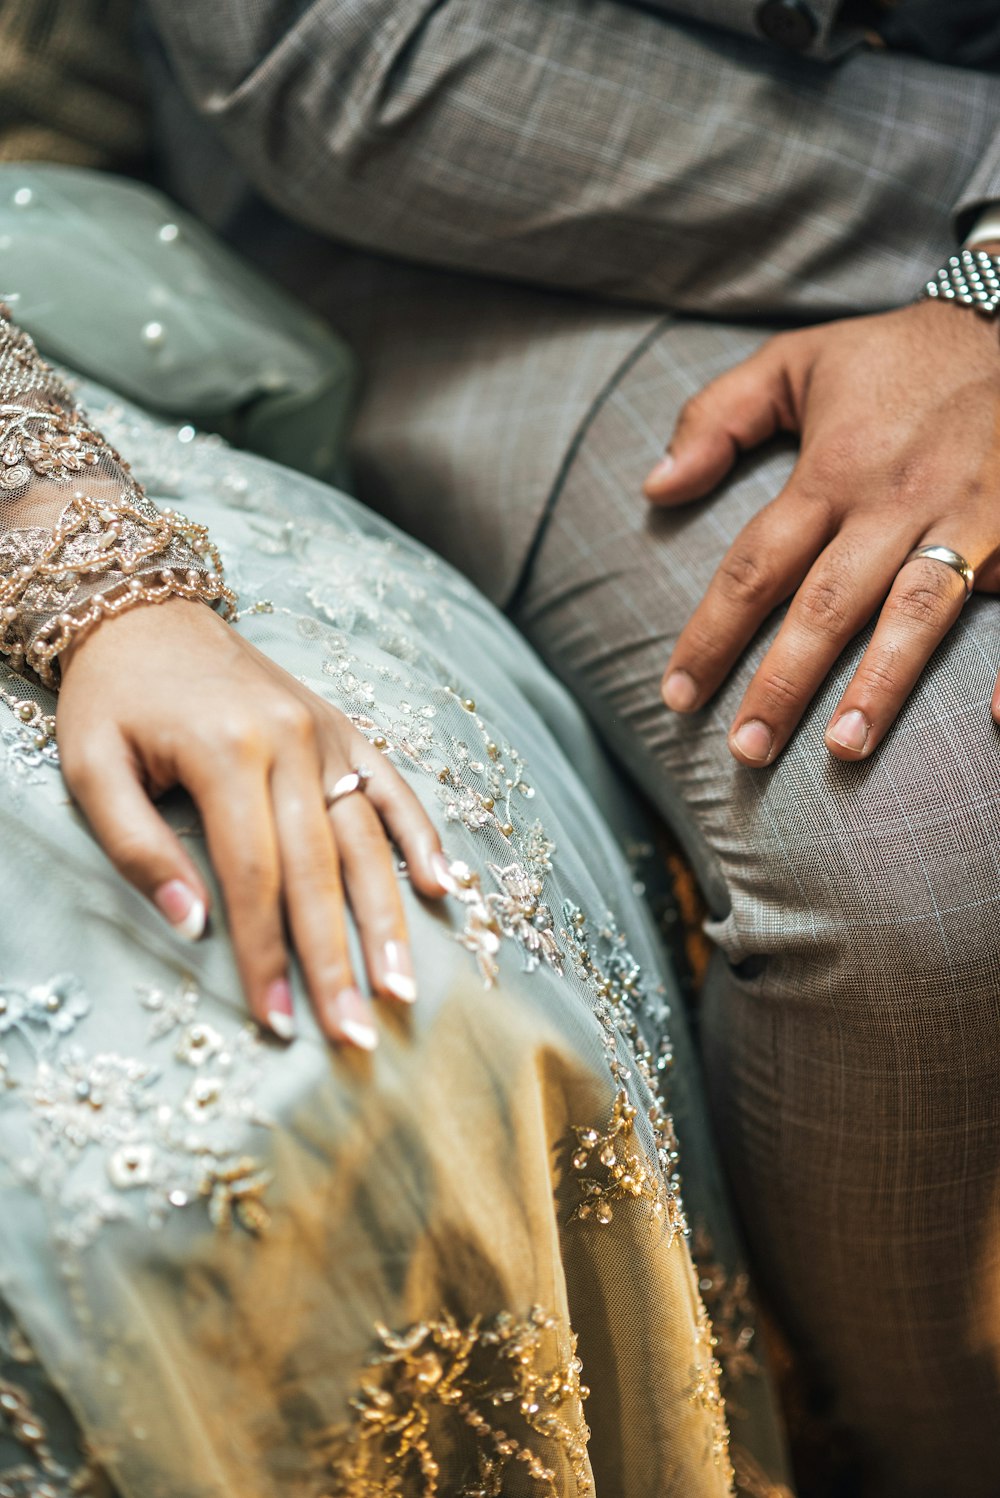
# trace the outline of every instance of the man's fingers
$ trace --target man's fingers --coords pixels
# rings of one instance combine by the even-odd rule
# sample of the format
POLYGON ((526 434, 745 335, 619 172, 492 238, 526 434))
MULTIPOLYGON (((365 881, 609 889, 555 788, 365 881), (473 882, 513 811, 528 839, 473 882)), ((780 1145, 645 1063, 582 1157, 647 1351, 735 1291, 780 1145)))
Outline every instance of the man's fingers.
POLYGON ((129 745, 115 732, 100 736, 91 734, 84 745, 62 748, 61 763, 68 788, 86 818, 99 844, 121 875, 152 901, 178 934, 189 940, 196 940, 204 933, 211 898, 200 874, 174 832, 156 810, 143 785, 129 745))
POLYGON ((768 764, 781 752, 812 698, 851 639, 866 625, 885 597, 887 579, 893 576, 910 549, 913 538, 883 529, 873 532, 869 526, 842 531, 818 558, 794 596, 780 630, 749 685, 730 730, 730 746, 735 758, 755 768, 768 764))
POLYGON ((284 755, 273 776, 273 792, 289 928, 308 992, 321 1027, 329 1039, 365 1050, 375 1049, 377 1034, 370 1006, 358 987, 349 953, 339 853, 324 800, 321 759, 315 750, 307 755, 284 755))
POLYGON ((709 384, 684 405, 664 458, 652 469, 643 486, 645 495, 655 504, 679 504, 704 496, 717 486, 733 466, 741 452, 758 445, 780 430, 794 430, 796 422, 786 361, 787 341, 777 337, 743 363, 709 384))
POLYGON ((685 712, 699 709, 717 689, 765 619, 796 589, 829 539, 832 522, 828 515, 798 502, 791 487, 744 528, 721 563, 703 599, 679 637, 665 671, 662 689, 664 703, 675 711, 685 712))
MULTIPOLYGON (((911 559, 901 567, 884 604, 875 632, 825 732, 826 745, 836 757, 852 761, 868 756, 888 731, 937 646, 956 620, 966 599, 965 581, 946 564, 926 559, 911 559)), ((968 550, 959 547, 975 567, 976 547, 970 541, 968 550)), ((933 536, 920 544, 935 544, 933 536)))

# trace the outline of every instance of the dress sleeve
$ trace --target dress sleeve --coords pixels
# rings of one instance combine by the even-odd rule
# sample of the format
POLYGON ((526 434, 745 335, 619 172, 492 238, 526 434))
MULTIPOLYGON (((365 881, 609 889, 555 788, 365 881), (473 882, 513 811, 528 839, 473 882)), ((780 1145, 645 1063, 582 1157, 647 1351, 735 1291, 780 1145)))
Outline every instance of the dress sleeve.
POLYGON ((47 686, 57 687, 60 651, 102 619, 140 604, 159 602, 173 595, 203 600, 231 614, 237 600, 224 583, 221 560, 205 529, 171 510, 154 507, 120 455, 90 426, 65 382, 39 354, 31 338, 13 324, 9 309, 0 303, 0 650, 15 670, 32 670, 47 686))

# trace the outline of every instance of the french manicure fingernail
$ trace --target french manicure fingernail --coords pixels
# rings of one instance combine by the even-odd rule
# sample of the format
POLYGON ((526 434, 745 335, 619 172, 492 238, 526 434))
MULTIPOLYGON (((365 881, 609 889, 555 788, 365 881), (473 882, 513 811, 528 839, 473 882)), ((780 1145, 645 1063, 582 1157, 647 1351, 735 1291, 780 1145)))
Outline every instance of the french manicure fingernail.
POLYGON ((676 461, 672 453, 667 452, 659 462, 652 468, 645 481, 646 485, 654 485, 660 481, 667 479, 671 474, 676 465, 676 461))
POLYGON ((383 951, 383 986, 398 999, 407 1003, 415 1002, 417 993, 409 947, 404 943, 395 941, 386 942, 383 951))
POLYGON ((166 882, 155 891, 154 900, 157 907, 180 936, 192 942, 196 941, 204 934, 207 917, 205 903, 181 880, 175 879, 166 882))
POLYGON ((451 893, 456 889, 456 883, 447 858, 441 851, 436 851, 430 855, 430 863, 436 879, 446 892, 451 893))
POLYGON ((663 687, 663 700, 670 709, 680 712, 688 711, 693 707, 697 697, 697 685, 687 671, 675 670, 667 677, 663 687))
POLYGON ((286 1041, 293 1039, 296 1033, 291 988, 286 978, 280 978, 271 983, 265 995, 265 1005, 268 1025, 275 1035, 286 1041))
POLYGON ((750 720, 741 725, 733 740, 734 745, 747 759, 761 763, 765 762, 770 755, 773 743, 773 734, 767 725, 757 720, 750 720))
POLYGON ((840 715, 828 728, 828 737, 837 744, 854 752, 864 752, 871 729, 871 726, 859 710, 853 709, 840 715))
POLYGON ((348 988, 339 993, 328 1010, 334 1026, 341 1036, 360 1049, 371 1051, 377 1046, 377 1033, 371 1021, 368 1004, 357 988, 348 988))

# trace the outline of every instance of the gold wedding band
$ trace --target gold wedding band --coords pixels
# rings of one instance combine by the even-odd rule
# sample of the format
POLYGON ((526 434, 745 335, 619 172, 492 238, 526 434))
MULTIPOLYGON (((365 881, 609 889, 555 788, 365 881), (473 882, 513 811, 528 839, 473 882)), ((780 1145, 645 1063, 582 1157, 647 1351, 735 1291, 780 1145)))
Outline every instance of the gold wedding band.
POLYGON ((363 766, 356 766, 353 770, 339 778, 325 796, 325 803, 328 810, 338 801, 351 794, 358 791, 364 792, 366 783, 371 777, 371 772, 363 766))
POLYGON ((973 593, 975 575, 974 570, 961 554, 944 545, 928 545, 916 548, 906 560, 927 559, 942 563, 958 574, 962 579, 966 589, 966 600, 973 593))

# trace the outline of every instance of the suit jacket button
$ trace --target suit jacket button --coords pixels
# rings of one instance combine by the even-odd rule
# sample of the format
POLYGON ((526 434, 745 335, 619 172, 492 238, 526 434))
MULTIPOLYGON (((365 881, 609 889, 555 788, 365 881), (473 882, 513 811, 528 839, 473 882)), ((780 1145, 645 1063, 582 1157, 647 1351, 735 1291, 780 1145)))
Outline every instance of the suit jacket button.
POLYGON ((816 18, 809 6, 802 0, 762 0, 755 13, 756 24, 762 35, 772 42, 793 51, 806 51, 817 35, 819 28, 816 18))

